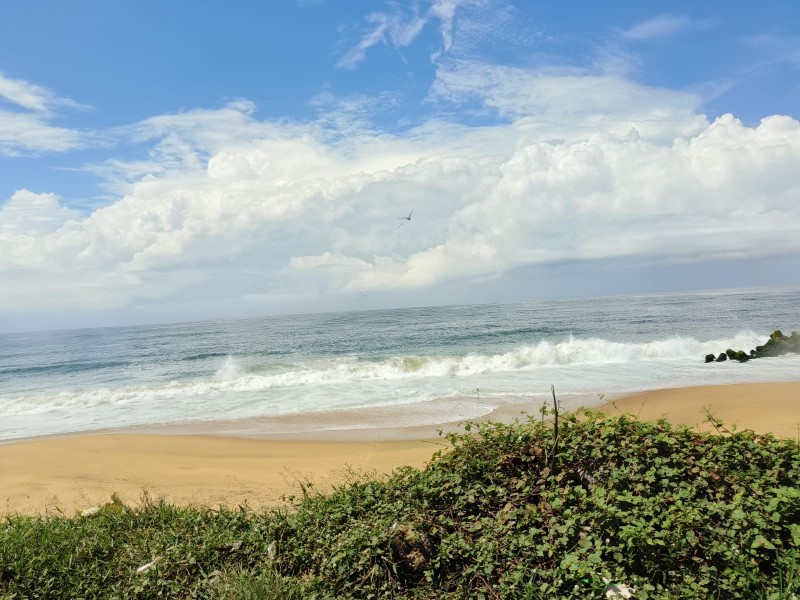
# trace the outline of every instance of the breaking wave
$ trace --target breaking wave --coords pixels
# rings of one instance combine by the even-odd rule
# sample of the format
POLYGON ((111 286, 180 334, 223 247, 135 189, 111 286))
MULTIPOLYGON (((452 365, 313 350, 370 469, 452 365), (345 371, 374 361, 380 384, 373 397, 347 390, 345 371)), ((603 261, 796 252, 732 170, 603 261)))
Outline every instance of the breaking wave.
POLYGON ((732 338, 702 342, 690 337, 675 337, 639 343, 619 342, 596 338, 583 339, 571 337, 558 342, 542 341, 497 354, 481 354, 425 356, 407 356, 371 359, 355 357, 340 357, 316 360, 290 366, 262 365, 246 366, 232 356, 226 356, 212 376, 184 381, 118 388, 98 388, 82 391, 70 391, 32 396, 0 397, 6 415, 31 415, 54 410, 86 409, 94 406, 109 405, 131 409, 141 403, 162 404, 193 402, 214 396, 290 388, 327 386, 374 380, 423 380, 429 378, 455 378, 489 374, 577 366, 585 367, 631 363, 662 362, 701 362, 705 354, 719 352, 729 347, 748 350, 760 342, 760 337, 751 332, 744 332, 732 338))

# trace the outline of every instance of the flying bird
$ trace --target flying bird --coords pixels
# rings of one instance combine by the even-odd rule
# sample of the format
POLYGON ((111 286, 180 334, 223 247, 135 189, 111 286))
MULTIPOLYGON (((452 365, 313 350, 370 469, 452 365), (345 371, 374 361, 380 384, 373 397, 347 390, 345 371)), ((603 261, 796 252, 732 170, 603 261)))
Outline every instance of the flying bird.
POLYGON ((413 212, 413 208, 412 210, 407 217, 400 217, 397 219, 402 220, 411 221, 411 216, 413 212))

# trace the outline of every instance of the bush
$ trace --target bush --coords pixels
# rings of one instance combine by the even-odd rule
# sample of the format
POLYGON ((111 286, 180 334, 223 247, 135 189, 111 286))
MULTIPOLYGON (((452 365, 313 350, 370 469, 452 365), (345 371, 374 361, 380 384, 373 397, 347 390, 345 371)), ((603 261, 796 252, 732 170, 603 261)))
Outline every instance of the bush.
POLYGON ((402 468, 385 481, 363 475, 327 495, 310 494, 286 509, 254 514, 248 511, 180 508, 149 500, 136 509, 112 502, 91 518, 10 517, 0 527, 0 594, 26 598, 102 598, 201 597, 234 598, 601 598, 606 587, 604 578, 636 588, 635 598, 788 598, 800 588, 797 571, 800 548, 800 450, 796 443, 746 431, 703 434, 660 422, 640 422, 627 416, 612 418, 591 413, 562 417, 557 431, 532 419, 523 423, 478 425, 466 434, 450 436, 453 450, 437 455, 425 470, 402 468), (158 557, 162 558, 146 573, 136 574, 136 569, 158 557))

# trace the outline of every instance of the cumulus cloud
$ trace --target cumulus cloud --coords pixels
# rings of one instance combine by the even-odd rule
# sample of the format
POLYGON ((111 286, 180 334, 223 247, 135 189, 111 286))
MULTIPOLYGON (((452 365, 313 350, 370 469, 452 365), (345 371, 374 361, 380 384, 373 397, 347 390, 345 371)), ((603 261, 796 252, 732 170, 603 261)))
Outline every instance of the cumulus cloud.
POLYGON ((89 108, 70 99, 59 97, 49 90, 22 80, 9 78, 0 72, 0 154, 11 155, 34 152, 61 152, 81 146, 84 141, 84 136, 76 131, 56 126, 51 123, 56 109, 63 108, 83 110, 89 108))
MULTIPOLYGON (((479 171, 464 169, 461 177, 493 180, 488 191, 466 195, 463 206, 450 215, 446 239, 399 259, 380 255, 369 261, 354 262, 344 253, 323 262, 338 266, 333 275, 352 288, 376 288, 426 285, 450 278, 475 276, 518 266, 550 262, 631 256, 688 257, 696 260, 798 253, 800 221, 792 199, 800 190, 790 174, 797 165, 800 142, 800 123, 786 117, 771 117, 750 129, 728 114, 691 137, 664 144, 634 135, 621 138, 601 132, 569 143, 540 142, 526 145, 479 171)), ((310 268, 319 266, 308 259, 294 265, 310 268)))
POLYGON ((61 206, 55 194, 36 194, 24 189, 15 192, 7 202, 0 207, 0 232, 5 232, 28 236, 43 236, 56 230, 70 220, 78 218, 78 213, 65 207, 61 206))
POLYGON ((800 253, 800 182, 800 122, 776 115, 749 127, 729 114, 710 122, 697 111, 697 99, 689 94, 639 85, 620 78, 460 64, 440 71, 431 102, 457 104, 467 98, 507 117, 504 123, 478 128, 433 120, 399 135, 385 134, 347 118, 288 124, 258 120, 250 103, 239 101, 217 110, 199 110, 149 119, 129 128, 129 134, 152 146, 148 160, 107 166, 123 190, 117 200, 83 217, 63 207, 55 196, 20 190, 0 206, 0 277, 4 281, 1 308, 74 304, 99 307, 124 306, 149 299, 238 296, 244 298, 423 287, 451 280, 480 278, 522 266, 621 257, 649 257, 660 260, 731 259, 800 253), (414 209, 410 223, 398 220, 414 209), (344 127, 348 135, 332 134, 337 127, 344 127))

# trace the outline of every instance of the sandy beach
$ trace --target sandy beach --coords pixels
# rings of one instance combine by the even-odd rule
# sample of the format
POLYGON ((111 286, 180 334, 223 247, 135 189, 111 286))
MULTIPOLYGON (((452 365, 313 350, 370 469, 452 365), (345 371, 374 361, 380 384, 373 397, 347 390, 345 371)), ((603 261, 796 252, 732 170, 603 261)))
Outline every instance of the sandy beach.
POLYGON ((707 411, 722 421, 729 430, 735 425, 737 429, 750 429, 760 433, 771 433, 778 437, 796 439, 800 425, 800 382, 776 382, 772 383, 749 383, 657 390, 644 392, 620 398, 599 409, 610 414, 630 413, 644 420, 664 418, 672 423, 690 426, 706 431, 714 429, 707 421, 707 411))
POLYGON ((61 510, 67 515, 108 501, 114 492, 126 503, 138 503, 145 489, 152 498, 163 497, 172 503, 235 507, 242 504, 252 508, 281 504, 283 495, 303 495, 300 483, 313 482, 315 490, 326 490, 333 484, 346 481, 351 471, 385 474, 402 465, 421 466, 437 451, 444 448, 440 440, 413 440, 378 442, 283 441, 195 435, 80 435, 0 445, 0 471, 2 478, 0 513, 34 514, 61 510))
MULTIPOLYGON (((281 503, 283 495, 302 495, 301 482, 312 481, 322 491, 347 480, 350 470, 385 475, 401 465, 423 466, 437 450, 448 449, 447 441, 436 438, 435 427, 427 433, 424 429, 415 430, 417 440, 398 435, 381 442, 354 435, 352 440, 278 440, 190 434, 127 434, 79 435, 25 441, 0 445, 0 471, 2 478, 0 513, 40 514, 59 510, 68 515, 108 501, 114 492, 125 502, 137 503, 145 489, 152 496, 180 504, 247 506, 255 509, 281 503)), ((629 412, 643 419, 665 418, 674 423, 707 428, 705 407, 727 424, 795 439, 800 421, 800 382, 723 385, 651 391, 627 396, 600 408, 608 413, 629 412)), ((539 406, 529 409, 534 415, 539 406)))

